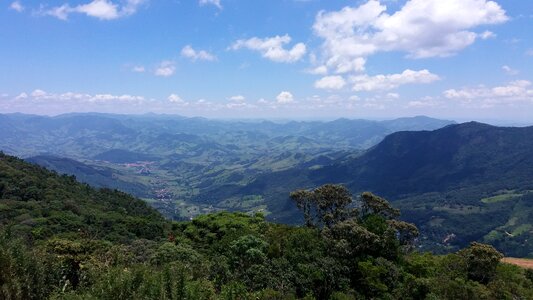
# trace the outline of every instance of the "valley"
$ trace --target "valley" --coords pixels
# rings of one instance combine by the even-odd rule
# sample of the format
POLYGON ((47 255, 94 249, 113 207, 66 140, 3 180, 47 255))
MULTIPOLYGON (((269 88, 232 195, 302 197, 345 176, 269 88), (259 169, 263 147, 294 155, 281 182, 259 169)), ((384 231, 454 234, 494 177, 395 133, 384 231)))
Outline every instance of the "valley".
POLYGON ((138 196, 171 220, 190 220, 199 215, 222 211, 237 211, 263 214, 271 221, 289 224, 299 224, 303 221, 288 198, 289 191, 329 183, 344 184, 354 193, 371 191, 386 197, 403 211, 402 218, 417 225, 421 230, 419 249, 440 253, 455 251, 476 240, 492 244, 509 256, 532 256, 533 209, 529 206, 533 198, 532 145, 533 130, 529 127, 503 128, 473 122, 456 125, 452 122, 420 117, 383 121, 374 121, 341 119, 329 122, 297 122, 277 123, 266 121, 224 121, 156 115, 134 116, 91 114, 74 114, 50 118, 30 115, 3 115, 4 135, 0 149, 57 172, 71 175, 93 186, 117 189, 138 196), (19 144, 17 136, 25 137, 19 144))

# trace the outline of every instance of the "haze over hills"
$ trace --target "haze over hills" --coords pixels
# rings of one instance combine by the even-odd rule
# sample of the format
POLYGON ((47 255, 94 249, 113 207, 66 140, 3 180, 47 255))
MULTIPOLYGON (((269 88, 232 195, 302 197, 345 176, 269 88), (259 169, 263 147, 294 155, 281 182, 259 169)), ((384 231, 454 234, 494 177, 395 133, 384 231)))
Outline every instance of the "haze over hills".
POLYGON ((288 223, 301 222, 294 205, 288 199, 289 191, 300 188, 310 188, 326 183, 342 183, 354 192, 371 191, 386 197, 402 208, 405 219, 415 223, 422 229, 422 248, 436 251, 448 251, 462 247, 472 240, 483 240, 499 246, 502 251, 522 256, 530 254, 529 240, 531 221, 527 208, 532 179, 533 127, 505 128, 473 122, 455 125, 451 122, 422 117, 377 121, 340 119, 332 122, 236 122, 151 115, 139 116, 89 114, 71 114, 57 117, 18 115, 3 115, 1 119, 9 130, 3 131, 2 148, 14 150, 19 146, 21 156, 29 152, 47 154, 31 157, 27 160, 60 172, 74 175, 93 186, 117 188, 143 198, 169 218, 182 219, 217 210, 262 211, 273 221, 288 223), (21 143, 14 143, 21 132, 27 138, 21 143))
POLYGON ((23 157, 39 156, 31 160, 60 172, 76 175, 79 179, 92 185, 118 188, 144 198, 171 218, 188 218, 199 213, 222 209, 259 210, 269 213, 261 195, 246 195, 246 203, 238 199, 205 203, 188 201, 206 191, 228 184, 245 185, 260 173, 283 170, 303 163, 328 164, 338 158, 357 155, 361 150, 378 142, 389 133, 403 129, 432 129, 441 127, 453 122, 423 117, 405 118, 387 121, 352 120, 340 119, 329 122, 310 121, 277 123, 269 121, 225 121, 150 114, 140 116, 100 114, 69 114, 51 117, 17 114, 0 116, 0 124, 4 129, 0 143, 0 150, 23 157))

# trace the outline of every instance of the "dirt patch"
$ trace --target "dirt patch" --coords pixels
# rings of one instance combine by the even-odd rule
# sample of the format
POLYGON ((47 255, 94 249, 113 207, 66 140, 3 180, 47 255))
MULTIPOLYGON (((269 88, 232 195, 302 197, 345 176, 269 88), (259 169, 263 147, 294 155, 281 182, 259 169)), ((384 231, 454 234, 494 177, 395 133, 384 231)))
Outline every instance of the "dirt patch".
POLYGON ((533 259, 530 259, 516 258, 507 257, 502 259, 502 262, 512 264, 525 268, 533 269, 533 259))

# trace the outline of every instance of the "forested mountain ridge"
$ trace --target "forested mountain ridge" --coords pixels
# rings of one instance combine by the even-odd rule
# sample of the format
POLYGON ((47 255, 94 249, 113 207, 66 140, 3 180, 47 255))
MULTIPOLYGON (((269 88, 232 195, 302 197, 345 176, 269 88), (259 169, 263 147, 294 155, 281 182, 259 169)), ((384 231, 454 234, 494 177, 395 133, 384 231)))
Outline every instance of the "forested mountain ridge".
POLYGON ((201 300, 272 299, 530 299, 533 295, 533 272, 500 262, 502 255, 491 246, 475 243, 457 253, 439 256, 414 252, 412 247, 418 231, 415 226, 397 219, 399 212, 384 199, 370 193, 354 197, 343 186, 327 185, 311 190, 293 192, 291 196, 309 221, 306 227, 295 227, 266 222, 263 215, 225 212, 199 216, 192 221, 174 222, 167 221, 141 201, 123 193, 104 189, 98 190, 77 182, 71 176, 59 175, 16 158, 0 154, 0 298, 8 300, 49 299, 196 299, 201 300))
POLYGON ((68 114, 52 117, 18 114, 0 115, 0 150, 24 158, 65 174, 74 175, 82 181, 98 187, 116 188, 142 198, 150 203, 170 219, 188 219, 198 214, 222 210, 260 211, 270 213, 262 196, 257 194, 222 201, 192 202, 193 198, 223 186, 244 186, 260 174, 284 170, 302 164, 322 166, 341 158, 356 156, 365 148, 375 144, 392 131, 412 129, 436 129, 453 122, 423 117, 403 118, 394 120, 382 121, 340 119, 328 122, 308 121, 273 122, 260 120, 254 121, 228 121, 149 114, 145 115, 88 114, 68 114))
POLYGON ((146 203, 127 194, 121 192, 104 189, 97 190, 85 184, 78 183, 74 177, 55 174, 39 166, 29 164, 20 159, 0 153, 0 225, 9 227, 12 233, 33 240, 49 239, 55 237, 70 237, 74 234, 80 238, 86 238, 119 242, 126 242, 140 238, 151 239, 160 238, 163 234, 167 222, 154 209, 149 207, 146 203))
MULTIPOLYGON (((267 201, 278 207, 287 207, 282 204, 287 203, 286 192, 296 188, 306 188, 326 183, 342 183, 355 192, 368 190, 386 196, 402 209, 405 218, 420 227, 429 249, 454 249, 464 246, 473 240, 483 240, 497 245, 499 249, 509 254, 521 256, 533 256, 531 240, 533 219, 532 196, 530 192, 533 188, 533 127, 499 127, 473 122, 444 127, 434 131, 398 132, 387 136, 383 141, 357 157, 339 160, 318 168, 300 167, 260 176, 255 181, 244 187, 234 187, 233 194, 245 194, 254 193, 267 195, 267 201)), ((216 190, 203 196, 212 198, 220 193, 216 190)), ((284 213, 284 220, 290 220, 290 214, 284 213)))

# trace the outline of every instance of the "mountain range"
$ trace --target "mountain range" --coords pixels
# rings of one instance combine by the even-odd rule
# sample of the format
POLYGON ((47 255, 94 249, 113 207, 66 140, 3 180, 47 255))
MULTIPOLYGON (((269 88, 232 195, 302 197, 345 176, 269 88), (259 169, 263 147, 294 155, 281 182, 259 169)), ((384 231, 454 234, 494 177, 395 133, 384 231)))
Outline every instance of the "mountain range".
POLYGON ((447 252, 463 247, 473 240, 485 241, 512 255, 523 256, 533 255, 532 248, 533 211, 530 207, 533 188, 533 127, 499 127, 473 122, 460 124, 423 117, 407 118, 388 121, 374 121, 341 119, 329 122, 312 122, 226 121, 153 115, 135 116, 91 114, 73 114, 54 117, 16 115, 0 115, 1 132, 0 149, 61 173, 74 175, 80 180, 97 187, 110 187, 131 193, 142 198, 169 218, 184 219, 203 213, 219 210, 260 211, 276 222, 297 223, 302 222, 287 195, 295 189, 312 188, 325 183, 343 183, 354 193, 370 191, 385 197, 401 209, 405 220, 415 223, 422 231, 419 244, 422 249, 438 252, 447 252))

